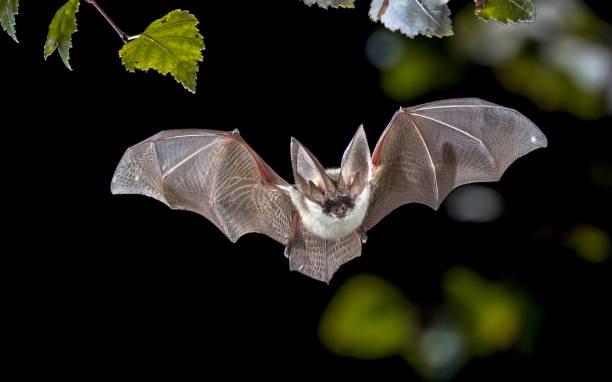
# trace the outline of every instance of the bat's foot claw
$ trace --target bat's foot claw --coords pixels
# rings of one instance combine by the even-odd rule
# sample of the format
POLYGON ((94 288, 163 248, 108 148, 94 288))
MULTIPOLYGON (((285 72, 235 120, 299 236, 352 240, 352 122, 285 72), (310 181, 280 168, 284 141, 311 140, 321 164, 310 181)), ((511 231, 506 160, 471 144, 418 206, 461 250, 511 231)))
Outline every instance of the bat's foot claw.
POLYGON ((367 241, 368 237, 366 233, 364 228, 359 228, 357 231, 357 233, 362 243, 365 244, 367 241))
POLYGON ((287 245, 284 250, 284 255, 286 258, 290 258, 289 257, 291 250, 291 246, 289 245, 287 245))

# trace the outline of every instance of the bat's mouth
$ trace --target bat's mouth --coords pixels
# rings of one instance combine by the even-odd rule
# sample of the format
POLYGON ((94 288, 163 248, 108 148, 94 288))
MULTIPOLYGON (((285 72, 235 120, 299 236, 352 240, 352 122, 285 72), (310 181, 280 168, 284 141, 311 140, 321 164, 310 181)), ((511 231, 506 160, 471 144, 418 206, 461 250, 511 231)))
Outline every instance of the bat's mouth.
POLYGON ((343 211, 335 212, 328 213, 328 215, 333 216, 333 217, 338 219, 342 219, 346 217, 348 213, 348 209, 347 211, 343 211))

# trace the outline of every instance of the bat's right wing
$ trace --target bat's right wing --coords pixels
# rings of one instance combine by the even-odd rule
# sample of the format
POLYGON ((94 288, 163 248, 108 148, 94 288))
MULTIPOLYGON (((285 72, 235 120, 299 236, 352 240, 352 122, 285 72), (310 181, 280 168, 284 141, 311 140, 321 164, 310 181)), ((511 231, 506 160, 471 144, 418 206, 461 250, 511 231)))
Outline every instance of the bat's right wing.
POLYGON ((520 157, 536 149, 547 146, 546 137, 530 120, 517 111, 478 99, 467 98, 440 101, 403 109, 396 113, 380 138, 372 155, 374 174, 372 199, 364 227, 369 230, 391 211, 404 204, 416 202, 437 209, 449 192, 460 185, 475 182, 497 181, 510 164, 520 157))
POLYGON ((237 133, 207 130, 172 130, 162 132, 128 149, 119 163, 112 180, 111 188, 112 194, 141 194, 155 198, 174 209, 189 210, 202 215, 211 221, 233 242, 246 233, 255 232, 264 234, 286 245, 290 234, 293 207, 288 196, 281 188, 290 186, 262 160, 237 133))

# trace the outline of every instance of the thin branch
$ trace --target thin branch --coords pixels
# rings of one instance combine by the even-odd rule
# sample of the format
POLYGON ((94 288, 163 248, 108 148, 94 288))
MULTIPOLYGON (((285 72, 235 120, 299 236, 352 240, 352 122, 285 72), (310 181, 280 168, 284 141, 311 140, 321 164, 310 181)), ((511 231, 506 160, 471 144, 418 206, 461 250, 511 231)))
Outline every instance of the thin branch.
POLYGON ((128 42, 129 38, 128 34, 122 31, 113 21, 104 11, 97 3, 95 0, 84 0, 85 2, 90 4, 94 6, 99 13, 100 13, 120 37, 124 44, 128 42))

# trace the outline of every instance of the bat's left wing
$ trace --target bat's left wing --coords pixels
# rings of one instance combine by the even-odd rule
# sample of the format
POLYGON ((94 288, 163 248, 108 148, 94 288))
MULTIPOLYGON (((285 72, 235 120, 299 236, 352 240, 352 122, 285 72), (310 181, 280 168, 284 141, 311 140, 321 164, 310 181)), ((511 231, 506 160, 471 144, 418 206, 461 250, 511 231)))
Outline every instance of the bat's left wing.
POLYGON ((478 99, 468 98, 440 101, 402 109, 396 113, 380 138, 372 155, 372 164, 374 172, 373 193, 365 224, 366 231, 371 228, 390 212, 403 204, 417 202, 437 209, 451 190, 460 185, 475 182, 486 182, 498 180, 510 164, 520 157, 536 149, 547 146, 546 137, 530 120, 515 110, 478 99))
POLYGON ((112 194, 141 194, 155 198, 172 208, 192 211, 202 215, 212 222, 233 242, 246 233, 255 232, 264 234, 285 245, 290 236, 293 206, 283 188, 289 185, 269 167, 248 145, 238 133, 208 130, 171 130, 162 132, 128 149, 119 163, 112 180, 111 188, 112 194))

